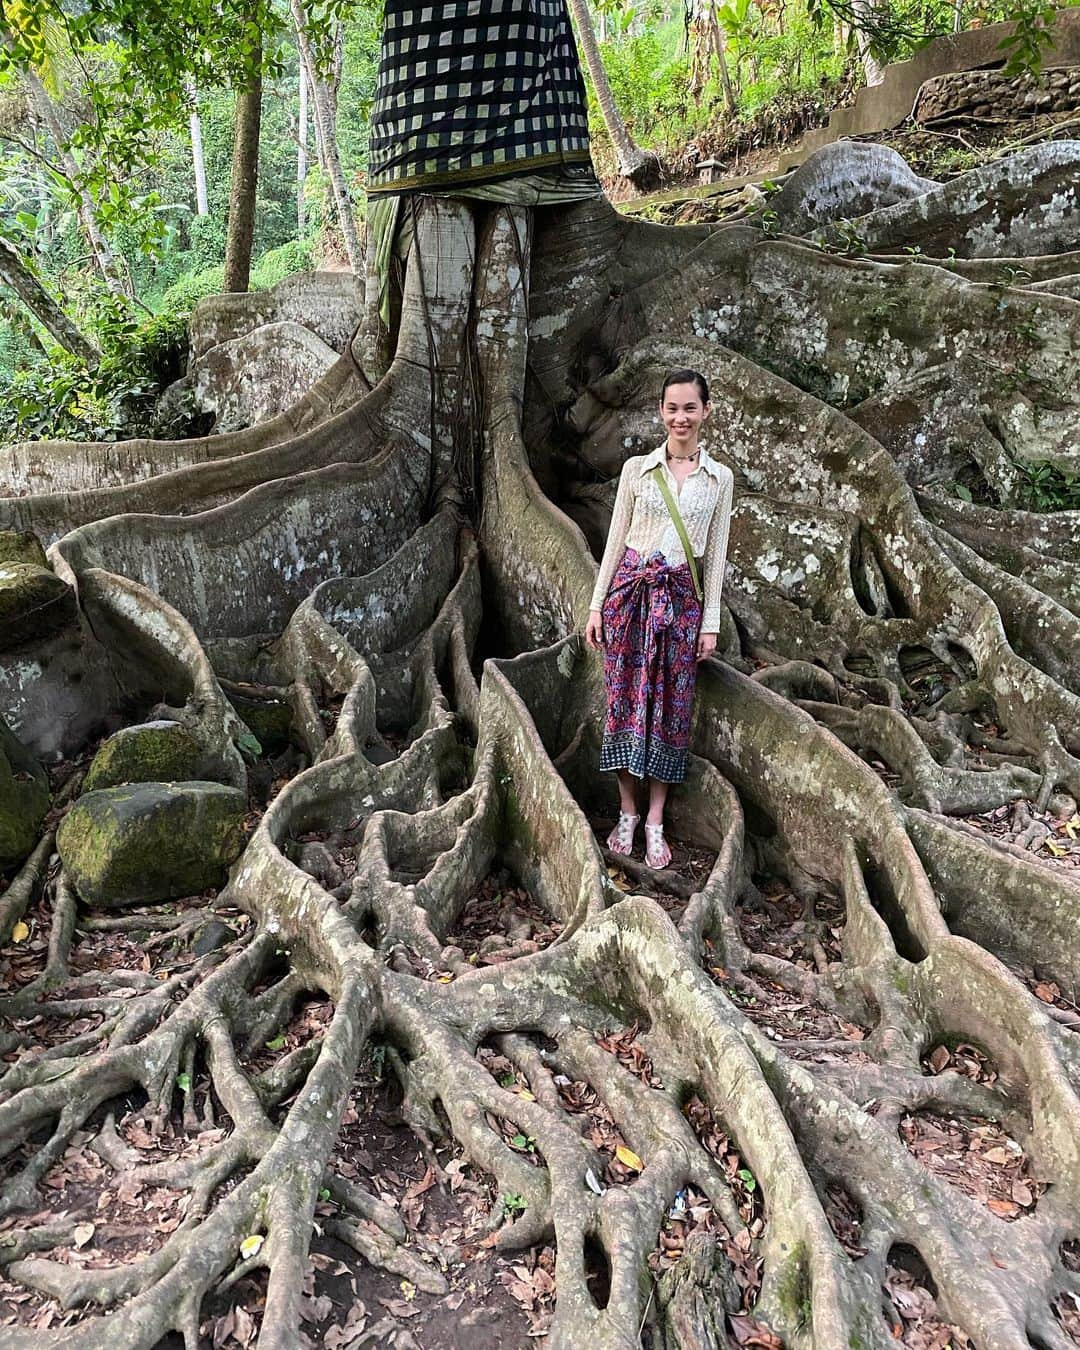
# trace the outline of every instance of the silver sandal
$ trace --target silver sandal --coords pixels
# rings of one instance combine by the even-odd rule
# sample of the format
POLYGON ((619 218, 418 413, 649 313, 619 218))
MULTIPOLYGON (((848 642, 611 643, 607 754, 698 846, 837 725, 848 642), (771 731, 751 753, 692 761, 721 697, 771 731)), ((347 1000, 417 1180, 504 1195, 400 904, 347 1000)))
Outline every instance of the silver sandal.
POLYGON ((641 816, 620 812, 618 823, 609 835, 606 842, 609 850, 621 856, 628 856, 632 853, 635 831, 641 816))
POLYGON ((646 843, 645 860, 648 867, 653 870, 663 870, 669 866, 672 860, 671 851, 665 840, 663 824, 652 824, 645 822, 645 837, 646 843))

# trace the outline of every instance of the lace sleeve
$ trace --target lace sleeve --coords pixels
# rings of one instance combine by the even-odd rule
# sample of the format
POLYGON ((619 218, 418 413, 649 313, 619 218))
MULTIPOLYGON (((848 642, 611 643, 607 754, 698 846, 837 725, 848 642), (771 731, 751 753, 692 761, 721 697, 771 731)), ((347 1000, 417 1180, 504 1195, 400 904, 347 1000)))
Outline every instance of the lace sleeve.
POLYGON ((725 469, 707 538, 704 565, 704 605, 702 623, 702 631, 706 633, 718 633, 721 621, 721 601, 726 561, 733 496, 733 475, 725 469))

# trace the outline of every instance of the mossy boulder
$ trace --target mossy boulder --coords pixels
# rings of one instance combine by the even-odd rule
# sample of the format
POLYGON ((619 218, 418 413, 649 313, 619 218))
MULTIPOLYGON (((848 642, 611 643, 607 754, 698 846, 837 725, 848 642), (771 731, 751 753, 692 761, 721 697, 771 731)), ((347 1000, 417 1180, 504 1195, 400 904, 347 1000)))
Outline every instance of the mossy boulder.
POLYGON ((0 530, 0 563, 28 563, 44 568, 48 566, 44 548, 38 536, 29 531, 0 530))
POLYGON ((286 701, 250 698, 232 691, 229 697, 236 712, 259 742, 263 752, 267 754, 278 754, 289 745, 293 716, 291 705, 286 701))
POLYGON ((83 788, 83 793, 128 783, 192 781, 199 778, 205 756, 194 736, 181 723, 169 720, 159 720, 125 728, 108 738, 99 748, 90 766, 83 788))
POLYGON ((23 860, 30 852, 38 840, 42 823, 50 804, 48 781, 42 767, 0 719, 0 868, 6 868, 23 860))
POLYGON ((0 562, 0 650, 9 650, 46 637, 71 623, 75 619, 76 607, 74 592, 48 568, 31 562, 0 562))
POLYGON ((224 883, 229 865, 239 856, 244 844, 245 795, 240 790, 204 780, 175 783, 146 783, 100 789, 81 796, 61 823, 56 843, 68 876, 85 903, 108 909, 190 895, 224 883))

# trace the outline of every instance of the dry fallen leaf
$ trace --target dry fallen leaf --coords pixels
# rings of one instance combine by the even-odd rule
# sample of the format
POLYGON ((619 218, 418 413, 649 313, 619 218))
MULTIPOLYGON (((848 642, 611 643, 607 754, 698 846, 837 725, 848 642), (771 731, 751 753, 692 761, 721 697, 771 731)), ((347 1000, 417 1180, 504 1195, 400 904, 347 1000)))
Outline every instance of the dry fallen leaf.
POLYGON ((639 1172, 643 1170, 644 1165, 642 1159, 633 1151, 624 1145, 618 1145, 615 1152, 617 1160, 631 1170, 639 1172))
POLYGON ((235 1310, 235 1325, 233 1333, 235 1338, 241 1345, 246 1346, 250 1344, 255 1335, 256 1328, 254 1319, 244 1306, 238 1306, 235 1310))
POLYGON ((226 1314, 216 1319, 212 1336, 212 1342, 213 1350, 220 1350, 234 1334, 235 1326, 235 1310, 231 1309, 226 1314))
POLYGON ((20 943, 25 941, 30 935, 30 930, 27 924, 21 920, 14 925, 11 934, 11 940, 15 943, 20 943))
POLYGON ((95 1232, 95 1225, 91 1223, 83 1223, 75 1227, 73 1231, 73 1236, 74 1246, 79 1249, 87 1245, 93 1237, 95 1232))
POLYGON ((950 1058, 950 1051, 944 1046, 937 1046, 929 1057, 929 1063, 935 1074, 939 1074, 948 1065, 950 1058))

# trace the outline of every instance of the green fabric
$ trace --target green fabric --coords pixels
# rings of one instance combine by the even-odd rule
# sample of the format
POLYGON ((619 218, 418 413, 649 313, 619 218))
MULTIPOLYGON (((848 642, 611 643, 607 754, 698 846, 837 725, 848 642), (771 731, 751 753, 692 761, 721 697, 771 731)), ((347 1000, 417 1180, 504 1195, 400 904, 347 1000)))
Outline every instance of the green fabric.
POLYGON ((650 472, 663 497, 681 543, 690 571, 695 594, 699 602, 703 602, 703 592, 689 536, 674 497, 666 481, 662 467, 658 465, 650 472))
MULTIPOLYGON (((379 316, 383 327, 390 328, 390 265, 393 254, 402 198, 397 195, 377 197, 369 201, 367 228, 369 233, 369 248, 373 249, 375 273, 378 280, 379 296, 379 316)), ((409 243, 411 243, 411 219, 409 225, 409 243)))

